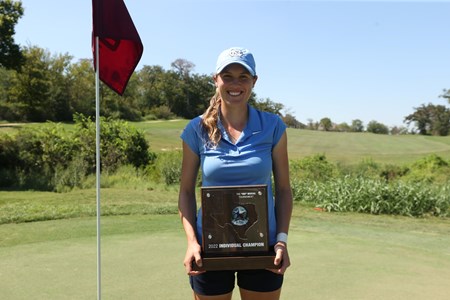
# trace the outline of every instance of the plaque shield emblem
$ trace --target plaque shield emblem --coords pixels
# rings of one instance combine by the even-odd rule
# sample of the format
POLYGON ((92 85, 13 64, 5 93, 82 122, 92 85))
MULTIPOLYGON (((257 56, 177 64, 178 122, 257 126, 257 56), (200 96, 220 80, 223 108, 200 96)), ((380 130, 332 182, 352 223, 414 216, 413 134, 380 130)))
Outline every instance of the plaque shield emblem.
POLYGON ((233 225, 239 226, 243 226, 247 224, 249 220, 248 217, 248 213, 246 209, 242 206, 236 206, 232 211, 232 217, 231 221, 233 225))

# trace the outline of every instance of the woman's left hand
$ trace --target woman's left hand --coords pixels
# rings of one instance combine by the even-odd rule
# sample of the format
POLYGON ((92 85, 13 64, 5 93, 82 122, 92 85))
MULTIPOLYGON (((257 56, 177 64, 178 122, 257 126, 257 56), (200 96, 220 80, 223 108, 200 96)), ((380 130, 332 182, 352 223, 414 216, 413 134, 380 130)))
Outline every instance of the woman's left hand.
POLYGON ((288 252, 286 243, 282 242, 277 242, 277 243, 274 247, 275 253, 276 255, 274 261, 274 265, 280 267, 277 269, 268 269, 271 271, 277 274, 284 274, 286 270, 290 265, 290 261, 289 254, 288 252))

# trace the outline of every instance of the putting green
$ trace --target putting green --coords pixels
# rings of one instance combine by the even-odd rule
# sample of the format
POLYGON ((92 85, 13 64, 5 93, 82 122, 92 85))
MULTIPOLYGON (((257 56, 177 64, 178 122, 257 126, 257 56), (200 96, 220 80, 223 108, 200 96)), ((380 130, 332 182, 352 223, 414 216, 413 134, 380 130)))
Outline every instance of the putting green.
MULTIPOLYGON (((450 277, 450 220, 423 220, 378 216, 297 212, 292 221, 289 243, 292 266, 287 273, 281 299, 447 299, 450 292, 448 281, 450 277)), ((95 220, 90 218, 18 224, 0 225, 0 290, 2 299, 95 299, 97 294, 95 220)), ((138 216, 106 217, 102 219, 102 298, 107 299, 192 299, 192 294, 182 264, 186 241, 177 215, 163 216, 138 216)), ((239 299, 237 291, 235 299, 239 299)))

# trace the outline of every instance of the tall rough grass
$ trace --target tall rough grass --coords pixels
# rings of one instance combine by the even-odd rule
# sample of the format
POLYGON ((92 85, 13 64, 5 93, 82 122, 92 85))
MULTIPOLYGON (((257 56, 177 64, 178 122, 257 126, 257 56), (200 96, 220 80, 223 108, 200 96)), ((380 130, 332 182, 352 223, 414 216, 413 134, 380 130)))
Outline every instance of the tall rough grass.
POLYGON ((296 201, 313 204, 317 207, 326 211, 349 212, 357 212, 375 214, 387 214, 420 217, 430 215, 435 216, 446 217, 450 216, 450 184, 434 185, 424 182, 408 182, 400 181, 390 182, 380 179, 371 179, 360 177, 345 176, 345 177, 336 178, 322 182, 307 180, 293 180, 292 183, 293 194, 296 201))

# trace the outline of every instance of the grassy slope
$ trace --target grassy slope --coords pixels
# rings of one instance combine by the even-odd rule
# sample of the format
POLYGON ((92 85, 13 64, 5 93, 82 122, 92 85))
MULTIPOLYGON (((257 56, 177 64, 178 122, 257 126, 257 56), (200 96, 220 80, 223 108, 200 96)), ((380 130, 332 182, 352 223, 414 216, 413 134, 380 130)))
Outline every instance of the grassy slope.
MULTIPOLYGON (((377 162, 397 164, 409 163, 429 154, 435 153, 445 158, 450 159, 450 136, 446 137, 436 137, 412 135, 393 136, 385 135, 379 135, 367 133, 345 133, 313 131, 309 130, 288 129, 289 153, 291 159, 296 159, 316 154, 325 154, 329 160, 346 164, 357 163, 364 159, 370 158, 377 162)), ((143 131, 150 142, 151 150, 158 152, 163 150, 180 149, 181 141, 179 137, 184 127, 187 123, 187 120, 178 120, 174 121, 156 121, 133 123, 143 131)))
MULTIPOLYGON (((332 161, 347 164, 357 163, 364 159, 370 158, 377 162, 395 164, 409 163, 429 154, 433 153, 450 160, 450 136, 444 137, 438 137, 411 135, 394 136, 365 133, 347 133, 312 131, 308 130, 288 129, 289 153, 291 159, 296 159, 315 154, 324 154, 332 161)), ((150 144, 151 150, 155 152, 180 149, 181 145, 180 135, 188 120, 173 120, 169 121, 159 121, 137 122, 131 123, 143 131, 150 144)), ((12 133, 16 130, 12 127, 0 127, 0 132, 7 132, 12 133)), ((40 124, 28 124, 22 126, 40 126, 40 124)), ((68 128, 71 126, 64 125, 68 128)))
POLYGON ((399 136, 379 135, 367 133, 347 133, 325 132, 288 129, 289 145, 289 153, 292 158, 296 158, 321 153, 325 154, 330 160, 348 164, 360 162, 363 159, 370 158, 377 162, 385 163, 398 164, 409 163, 416 160, 421 157, 434 153, 446 158, 450 158, 450 137, 436 137, 405 135, 399 136))

